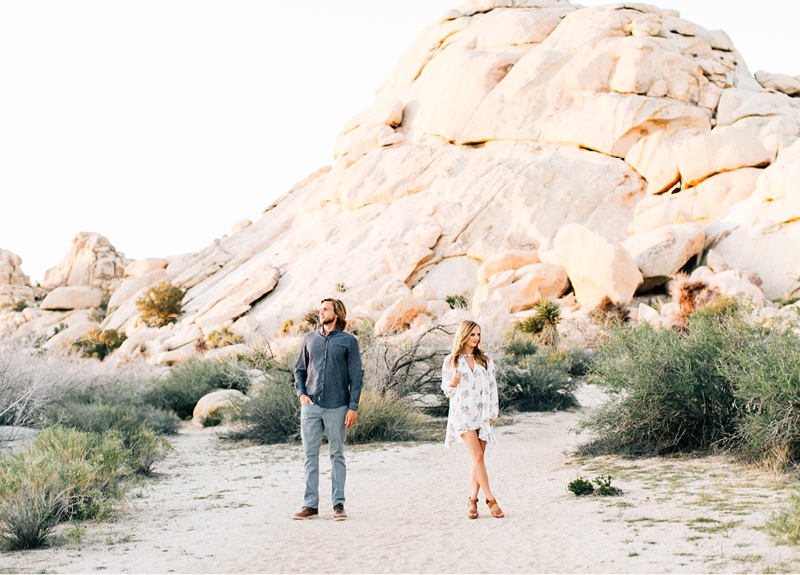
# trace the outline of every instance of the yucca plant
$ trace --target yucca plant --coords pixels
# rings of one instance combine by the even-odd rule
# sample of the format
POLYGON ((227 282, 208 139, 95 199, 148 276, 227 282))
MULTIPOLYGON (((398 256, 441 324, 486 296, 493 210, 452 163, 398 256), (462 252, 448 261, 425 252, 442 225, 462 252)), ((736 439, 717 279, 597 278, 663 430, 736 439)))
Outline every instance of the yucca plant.
POLYGON ((555 347, 558 342, 558 332, 557 327, 562 318, 560 306, 555 302, 546 298, 538 301, 533 305, 534 314, 517 322, 516 329, 523 333, 529 334, 533 340, 535 340, 542 345, 555 347))

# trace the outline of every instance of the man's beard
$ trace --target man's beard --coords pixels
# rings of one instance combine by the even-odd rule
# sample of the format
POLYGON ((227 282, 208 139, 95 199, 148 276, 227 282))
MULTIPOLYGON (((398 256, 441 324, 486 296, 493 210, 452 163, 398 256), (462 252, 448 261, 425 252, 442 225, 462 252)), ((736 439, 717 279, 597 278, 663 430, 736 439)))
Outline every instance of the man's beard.
POLYGON ((328 325, 331 323, 335 322, 337 318, 335 316, 334 318, 330 318, 322 321, 323 326, 324 325, 328 325))

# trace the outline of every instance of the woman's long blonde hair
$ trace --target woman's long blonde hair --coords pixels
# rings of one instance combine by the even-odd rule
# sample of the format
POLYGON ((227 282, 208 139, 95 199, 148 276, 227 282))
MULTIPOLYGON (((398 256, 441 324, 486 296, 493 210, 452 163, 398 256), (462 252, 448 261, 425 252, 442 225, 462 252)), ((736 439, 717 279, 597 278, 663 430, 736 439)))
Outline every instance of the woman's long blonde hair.
MULTIPOLYGON (((460 324, 454 340, 452 356, 451 362, 453 367, 457 367, 459 358, 462 354, 463 349, 472 332, 476 327, 480 328, 479 324, 470 320, 464 320, 460 324)), ((487 368, 489 359, 487 355, 479 349, 480 341, 472 353, 476 363, 480 365, 485 369, 487 368)))

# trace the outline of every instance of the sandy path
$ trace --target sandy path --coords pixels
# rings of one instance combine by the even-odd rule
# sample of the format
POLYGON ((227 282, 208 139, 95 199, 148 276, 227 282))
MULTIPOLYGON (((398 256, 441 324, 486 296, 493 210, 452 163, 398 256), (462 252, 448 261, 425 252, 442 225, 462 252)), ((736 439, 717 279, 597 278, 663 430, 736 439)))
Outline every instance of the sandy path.
POLYGON ((496 496, 508 516, 502 520, 492 519, 481 502, 479 520, 466 519, 468 456, 463 446, 449 450, 438 444, 384 444, 348 449, 347 522, 333 522, 330 506, 329 462, 323 457, 321 519, 293 522, 289 516, 301 506, 303 484, 300 446, 242 447, 223 443, 210 431, 185 430, 173 440, 176 450, 158 468, 162 475, 132 491, 128 504, 113 522, 85 525, 87 534, 77 546, 63 541, 51 549, 6 554, 0 558, 1 571, 186 573, 241 572, 742 572, 798 569, 793 548, 775 546, 760 527, 786 499, 786 491, 772 477, 739 468, 719 458, 626 460, 604 457, 581 462, 565 454, 578 440, 567 431, 577 422, 577 414, 524 414, 516 424, 498 428, 499 447, 487 451, 487 462, 496 496), (575 498, 564 486, 580 474, 591 477, 609 471, 626 495, 612 498, 575 498))

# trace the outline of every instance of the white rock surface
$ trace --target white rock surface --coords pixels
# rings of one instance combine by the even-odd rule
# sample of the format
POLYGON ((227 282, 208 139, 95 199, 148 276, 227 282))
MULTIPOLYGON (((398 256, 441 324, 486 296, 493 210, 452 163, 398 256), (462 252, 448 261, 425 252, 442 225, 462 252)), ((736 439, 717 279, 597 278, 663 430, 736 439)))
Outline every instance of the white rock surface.
POLYGON ((744 129, 730 126, 716 128, 708 134, 703 134, 686 139, 678 148, 678 167, 682 177, 689 186, 694 186, 711 176, 718 173, 748 167, 762 167, 770 164, 771 156, 761 143, 754 136, 744 129))
POLYGON ((124 271, 124 275, 127 277, 138 277, 153 271, 156 270, 166 268, 169 262, 165 259, 161 258, 143 258, 143 259, 131 262, 127 266, 124 271))
POLYGON ((759 307, 763 306, 764 300, 764 296, 762 290, 757 286, 752 283, 750 274, 745 271, 736 269, 731 269, 714 275, 704 280, 710 287, 718 290, 720 294, 734 296, 741 294, 751 299, 754 306, 759 307))
POLYGON ((512 313, 530 308, 533 304, 543 298, 556 299, 565 292, 569 284, 567 273, 564 267, 552 264, 537 263, 526 266, 515 271, 514 281, 508 285, 500 287, 494 291, 490 298, 504 302, 503 307, 512 313))
POLYGON ((401 331, 406 328, 415 317, 419 314, 424 314, 427 309, 427 302, 424 298, 410 297, 403 297, 386 309, 374 327, 374 333, 378 335, 394 333, 401 331))
POLYGON ((663 283, 688 262, 691 257, 695 256, 703 250, 705 237, 702 227, 695 223, 686 223, 665 226, 635 236, 619 244, 631 255, 643 276, 651 286, 663 283))
POLYGON ((569 224, 560 229, 555 240, 555 248, 559 258, 563 263, 574 289, 577 300, 583 307, 593 308, 606 296, 616 303, 625 305, 630 302, 636 290, 643 283, 643 277, 634 260, 619 244, 578 224, 569 224))
POLYGON ((0 249, 0 306, 5 304, 9 306, 20 300, 31 303, 34 299, 37 291, 31 286, 29 277, 23 273, 21 268, 22 260, 19 256, 7 250, 0 249))
POLYGON ((221 409, 229 408, 237 403, 243 402, 248 399, 242 392, 232 389, 220 389, 205 395, 197 402, 193 411, 192 422, 201 426, 204 418, 221 409))
POLYGON ((120 282, 130 261, 122 254, 116 251, 107 238, 98 234, 81 232, 73 241, 69 250, 60 263, 46 272, 41 285, 47 287, 70 286, 87 286, 99 288, 107 292, 112 291, 120 282))
POLYGON ((235 234, 244 229, 252 225, 252 221, 246 218, 243 218, 236 221, 231 228, 231 233, 235 234))
POLYGON ((112 311, 124 303, 135 294, 139 293, 144 289, 168 280, 167 271, 162 268, 156 268, 150 271, 140 275, 130 274, 134 277, 124 280, 114 292, 108 302, 108 309, 112 311))
POLYGON ((45 297, 40 306, 41 310, 71 310, 92 308, 96 308, 100 306, 103 294, 101 290, 85 286, 69 286, 56 288, 45 297))
MULTIPOLYGON (((146 336, 152 360, 170 362, 194 347, 190 343, 168 351, 193 327, 205 333, 246 320, 258 333, 273 334, 286 319, 297 320, 324 297, 339 295, 358 316, 376 318, 418 286, 415 296, 433 303, 453 294, 472 298, 480 281, 487 282, 496 270, 487 264, 511 252, 536 253, 544 264, 564 265, 585 308, 602 293, 626 304, 643 278, 618 242, 672 225, 706 229, 706 243, 732 267, 759 272, 768 298, 786 297, 795 287, 790 275, 800 272, 800 202, 795 182, 800 181, 800 99, 766 90, 754 79, 728 36, 680 19, 678 13, 641 4, 586 8, 555 0, 474 0, 448 13, 421 33, 379 86, 373 102, 342 128, 333 151, 337 164, 314 171, 266 209, 259 221, 196 252, 166 257, 168 280, 187 291, 180 323, 146 336), (584 241, 557 246, 557 232, 578 225, 584 241)), ((100 239, 81 235, 66 258, 46 278, 54 285, 86 285, 112 292, 128 262, 100 239)), ((509 290, 533 291, 520 271, 509 284, 474 299, 474 309, 500 323, 503 306, 523 305, 509 290), (501 290, 508 290, 508 299, 493 299, 501 290)), ((118 306, 102 325, 135 332, 138 315, 131 287, 117 293, 118 306)), ((3 313, 0 324, 3 333, 51 328, 53 319, 3 313)), ((410 320, 413 330, 422 329, 435 313, 452 322, 470 315, 470 310, 444 310, 440 302, 410 320)), ((761 75, 761 80, 777 89, 793 82, 761 75)), ((11 272, 0 264, 0 304, 7 290, 1 280, 11 272)))
POLYGON ((516 270, 522 267, 540 262, 538 255, 535 251, 514 250, 497 254, 491 257, 482 264, 477 273, 478 282, 483 284, 488 282, 490 277, 499 272, 510 270, 516 270))

